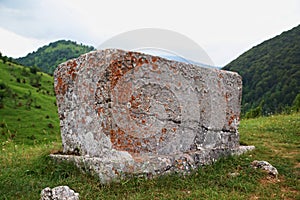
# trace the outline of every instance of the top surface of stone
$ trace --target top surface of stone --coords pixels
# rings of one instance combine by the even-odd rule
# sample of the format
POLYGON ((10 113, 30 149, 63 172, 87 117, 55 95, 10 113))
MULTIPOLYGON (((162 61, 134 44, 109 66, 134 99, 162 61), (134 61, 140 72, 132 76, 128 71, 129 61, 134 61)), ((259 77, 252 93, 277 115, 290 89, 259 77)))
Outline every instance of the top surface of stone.
POLYGON ((234 148, 238 146, 238 130, 242 84, 240 76, 236 73, 214 69, 203 68, 194 65, 163 59, 159 57, 134 52, 130 52, 114 49, 108 49, 91 52, 59 65, 55 72, 55 88, 59 113, 64 152, 71 152, 83 155, 102 157, 108 156, 117 159, 121 158, 130 159, 134 155, 165 155, 208 148, 234 148))

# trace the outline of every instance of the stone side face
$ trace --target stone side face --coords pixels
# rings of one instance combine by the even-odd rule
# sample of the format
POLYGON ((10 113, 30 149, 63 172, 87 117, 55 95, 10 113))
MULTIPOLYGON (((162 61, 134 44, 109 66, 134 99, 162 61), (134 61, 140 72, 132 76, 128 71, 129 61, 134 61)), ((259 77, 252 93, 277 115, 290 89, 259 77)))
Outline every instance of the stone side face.
POLYGON ((132 160, 138 163, 140 158, 152 156, 162 156, 213 149, 237 149, 239 145, 239 137, 238 132, 242 87, 241 77, 237 73, 213 69, 203 68, 198 66, 167 60, 162 58, 144 54, 113 49, 108 49, 91 52, 59 65, 54 74, 55 86, 64 152, 93 157, 106 158, 113 160, 132 160))

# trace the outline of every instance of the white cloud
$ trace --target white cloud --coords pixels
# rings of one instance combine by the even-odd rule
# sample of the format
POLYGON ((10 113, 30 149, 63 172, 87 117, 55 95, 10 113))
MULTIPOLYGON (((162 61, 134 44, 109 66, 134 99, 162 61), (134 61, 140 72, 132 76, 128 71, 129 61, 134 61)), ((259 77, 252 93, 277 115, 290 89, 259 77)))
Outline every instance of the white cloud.
POLYGON ((40 47, 49 43, 51 41, 47 40, 41 40, 33 38, 27 38, 23 36, 18 35, 13 32, 3 29, 0 26, 0 52, 4 55, 15 58, 25 56, 30 52, 35 51, 40 47))
POLYGON ((25 1, 19 0, 2 0, 0 3, 0 27, 20 35, 38 40, 70 39, 97 47, 106 39, 123 32, 141 28, 161 28, 176 31, 187 36, 196 42, 207 51, 209 55, 217 65, 223 65, 235 58, 244 51, 257 44, 299 24, 300 20, 300 1, 296 0, 266 0, 262 1, 256 0, 243 1, 237 0, 229 0, 225 1, 219 0, 204 1, 200 0, 196 1, 156 0, 147 1, 131 0, 121 1, 113 0, 106 1, 80 0, 29 0, 25 1))

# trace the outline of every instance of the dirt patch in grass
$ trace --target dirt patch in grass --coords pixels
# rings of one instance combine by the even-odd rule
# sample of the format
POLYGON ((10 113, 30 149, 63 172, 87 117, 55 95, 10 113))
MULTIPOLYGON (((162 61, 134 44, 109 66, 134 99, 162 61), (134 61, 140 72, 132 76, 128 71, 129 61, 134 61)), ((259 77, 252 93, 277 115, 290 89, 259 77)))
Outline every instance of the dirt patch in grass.
POLYGON ((294 168, 300 168, 300 163, 297 163, 294 168))
POLYGON ((285 200, 291 200, 296 199, 293 197, 297 197, 295 198, 299 197, 300 193, 300 192, 296 190, 289 187, 281 187, 280 189, 281 193, 281 196, 280 197, 285 200))
POLYGON ((260 199, 260 197, 256 195, 254 195, 250 197, 250 200, 256 200, 260 199))
POLYGON ((299 191, 296 190, 288 187, 281 187, 281 192, 286 193, 292 192, 290 193, 297 194, 298 193, 299 195, 299 191))
POLYGON ((287 158, 294 158, 299 155, 299 151, 293 150, 295 151, 290 151, 285 153, 282 157, 287 158))
MULTIPOLYGON (((259 182, 262 186, 263 187, 268 187, 268 185, 279 184, 280 192, 281 190, 280 198, 287 200, 294 199, 293 197, 299 196, 300 194, 300 192, 293 188, 289 187, 284 184, 285 180, 285 177, 283 176, 282 175, 277 178, 269 175, 259 180, 259 182)), ((257 195, 253 195, 250 199, 260 199, 257 195)))
POLYGON ((259 180, 260 184, 265 185, 270 184, 274 184, 282 182, 284 179, 281 175, 279 178, 277 178, 273 176, 269 175, 263 178, 264 179, 259 180))

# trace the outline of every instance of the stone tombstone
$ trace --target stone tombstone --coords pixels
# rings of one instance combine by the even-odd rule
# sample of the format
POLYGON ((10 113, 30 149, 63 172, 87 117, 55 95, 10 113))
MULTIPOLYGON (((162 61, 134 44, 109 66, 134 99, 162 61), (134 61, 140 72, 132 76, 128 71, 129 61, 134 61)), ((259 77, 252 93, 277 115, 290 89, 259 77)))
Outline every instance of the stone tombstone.
POLYGON ((79 166, 99 175, 100 181, 104 183, 127 174, 138 174, 155 175, 175 171, 186 172, 204 164, 210 164, 221 156, 242 152, 243 148, 239 146, 239 137, 238 130, 242 89, 242 79, 237 73, 215 69, 206 68, 195 65, 172 61, 158 57, 135 52, 131 52, 115 49, 107 49, 94 51, 68 61, 58 66, 54 74, 55 86, 60 123, 64 155, 52 155, 56 158, 74 161, 79 166))

